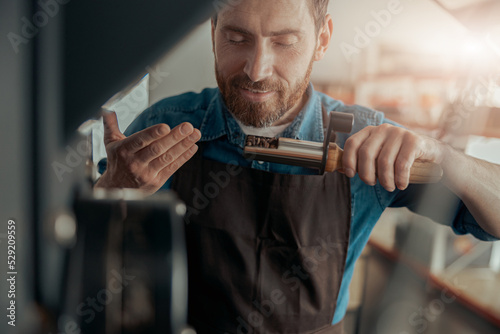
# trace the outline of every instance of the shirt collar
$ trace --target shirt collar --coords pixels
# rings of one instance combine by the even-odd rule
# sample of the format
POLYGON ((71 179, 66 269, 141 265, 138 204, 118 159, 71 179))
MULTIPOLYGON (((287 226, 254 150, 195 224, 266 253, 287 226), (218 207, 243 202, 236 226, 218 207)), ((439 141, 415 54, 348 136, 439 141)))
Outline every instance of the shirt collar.
POLYGON ((219 89, 215 89, 216 92, 209 105, 206 112, 203 120, 200 127, 200 131, 202 135, 201 141, 209 141, 214 140, 222 136, 227 134, 227 130, 225 117, 223 115, 223 110, 226 108, 223 102, 221 94, 219 89))
MULTIPOLYGON (((223 102, 222 96, 218 88, 215 95, 211 101, 200 127, 202 135, 201 141, 211 141, 226 135, 231 143, 244 149, 245 141, 245 135, 236 121, 223 102)), ((323 127, 323 116, 321 98, 319 94, 314 89, 311 83, 305 92, 310 96, 306 104, 291 124, 283 132, 282 137, 311 141, 322 142, 324 138, 323 127)))

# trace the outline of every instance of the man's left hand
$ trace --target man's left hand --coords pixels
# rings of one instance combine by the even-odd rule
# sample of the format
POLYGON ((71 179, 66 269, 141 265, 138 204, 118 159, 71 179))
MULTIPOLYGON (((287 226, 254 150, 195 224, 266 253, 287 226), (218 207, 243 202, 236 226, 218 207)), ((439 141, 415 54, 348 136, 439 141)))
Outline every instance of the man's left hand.
POLYGON ((377 126, 370 126, 353 135, 347 140, 344 148, 343 165, 343 170, 348 177, 354 177, 357 172, 361 180, 369 185, 374 186, 378 179, 381 185, 388 191, 395 191, 396 187, 401 190, 405 190, 408 186, 410 177, 410 169, 416 159, 440 164, 443 158, 445 144, 432 138, 420 135, 406 129, 387 124, 377 126))

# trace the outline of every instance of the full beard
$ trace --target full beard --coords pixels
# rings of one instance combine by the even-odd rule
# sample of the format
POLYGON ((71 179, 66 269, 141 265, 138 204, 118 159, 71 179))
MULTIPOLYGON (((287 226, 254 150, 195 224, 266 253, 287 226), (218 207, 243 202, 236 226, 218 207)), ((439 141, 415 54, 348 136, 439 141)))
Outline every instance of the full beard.
POLYGON ((313 63, 312 59, 304 78, 292 87, 287 89, 284 84, 277 80, 267 80, 258 82, 254 82, 245 74, 236 75, 225 78, 221 73, 216 62, 215 69, 217 82, 226 106, 235 118, 245 125, 259 128, 268 127, 278 120, 298 103, 303 97, 309 84, 313 63), (259 91, 272 91, 276 93, 273 98, 264 102, 253 102, 246 99, 240 94, 240 89, 254 90, 259 91))

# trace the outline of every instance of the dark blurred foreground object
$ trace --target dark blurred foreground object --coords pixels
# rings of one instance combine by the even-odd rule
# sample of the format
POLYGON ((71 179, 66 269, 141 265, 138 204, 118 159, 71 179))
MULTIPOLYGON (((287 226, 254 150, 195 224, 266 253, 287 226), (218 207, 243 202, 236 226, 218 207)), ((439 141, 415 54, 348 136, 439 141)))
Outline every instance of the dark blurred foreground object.
MULTIPOLYGON (((102 105, 115 94, 149 72, 154 80, 164 80, 163 73, 157 71, 153 64, 199 23, 203 22, 226 1, 190 0, 177 1, 165 0, 124 1, 100 0, 77 1, 63 0, 19 0, 15 1, 0 1, 0 60, 0 100, 2 104, 1 140, 2 170, 0 211, 2 226, 10 219, 15 219, 19 252, 17 311, 19 327, 12 328, 4 321, 0 323, 0 333, 56 333, 45 328, 45 324, 55 321, 64 312, 76 311, 63 303, 76 302, 73 296, 65 296, 62 291, 84 294, 78 303, 85 303, 87 298, 99 298, 90 287, 86 288, 94 274, 96 278, 105 271, 102 267, 96 269, 89 258, 81 264, 81 277, 73 271, 66 272, 74 263, 68 259, 64 249, 47 237, 48 217, 53 217, 59 211, 70 212, 74 201, 74 188, 82 189, 85 178, 85 162, 68 164, 68 148, 75 150, 83 140, 74 135, 81 123, 98 116, 102 105), (55 162, 66 167, 64 177, 58 178, 53 166, 55 162), (76 288, 63 290, 63 286, 76 288)), ((115 300, 115 294, 104 312, 94 310, 96 319, 90 320, 91 315, 87 306, 81 309, 85 326, 96 326, 115 300)), ((100 246, 98 237, 90 244, 86 236, 82 236, 89 247, 102 248, 101 258, 94 258, 97 262, 107 257, 103 255, 108 244, 100 246)), ((68 327, 58 333, 76 333, 72 322, 68 322, 68 327)), ((85 224, 93 224, 85 219, 78 227, 81 231, 91 231, 85 224)), ((171 314, 164 314, 157 321, 167 321, 171 314)), ((123 295, 131 300, 138 290, 123 295)), ((153 215, 145 226, 158 220, 153 215)), ((0 283, 0 290, 5 291, 6 281, 0 283)), ((0 306, 7 307, 5 298, 0 300, 0 306)), ((101 277, 94 287, 100 287, 103 282, 101 277)), ((6 258, 0 260, 3 269, 6 258)))
MULTIPOLYGON (((66 281, 62 286, 64 299, 62 303, 63 309, 57 321, 57 332, 65 332, 70 325, 84 333, 180 333, 186 328, 187 310, 187 268, 184 235, 183 217, 185 212, 185 206, 170 192, 146 198, 139 192, 132 190, 107 191, 98 189, 89 196, 77 197, 74 207, 76 227, 76 243, 67 254, 66 281)), ((58 225, 58 231, 73 230, 70 226, 58 225)), ((64 234, 71 239, 72 235, 64 234)))
POLYGON ((62 41, 59 57, 63 60, 62 74, 64 84, 61 88, 64 93, 63 105, 64 111, 64 134, 67 138, 85 121, 94 115, 111 96, 124 89, 124 85, 135 82, 149 72, 153 80, 159 82, 166 79, 166 75, 159 72, 153 64, 160 58, 195 26, 202 23, 210 16, 212 11, 232 1, 224 0, 186 0, 178 1, 166 0, 124 1, 100 0, 72 1, 64 0, 68 4, 61 6, 64 13, 64 19, 61 23, 62 41))

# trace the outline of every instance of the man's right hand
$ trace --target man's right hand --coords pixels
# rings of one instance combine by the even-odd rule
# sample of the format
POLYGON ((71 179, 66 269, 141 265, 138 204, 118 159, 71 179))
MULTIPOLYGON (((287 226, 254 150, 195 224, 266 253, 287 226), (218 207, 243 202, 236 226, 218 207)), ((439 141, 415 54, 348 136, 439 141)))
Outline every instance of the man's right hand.
POLYGON ((119 131, 116 113, 104 113, 104 141, 108 159, 107 169, 98 181, 95 186, 99 188, 130 188, 139 189, 148 194, 152 194, 159 190, 170 177, 197 152, 198 147, 195 143, 201 139, 201 132, 188 123, 184 123, 171 130, 167 124, 159 124, 127 137, 119 131))

